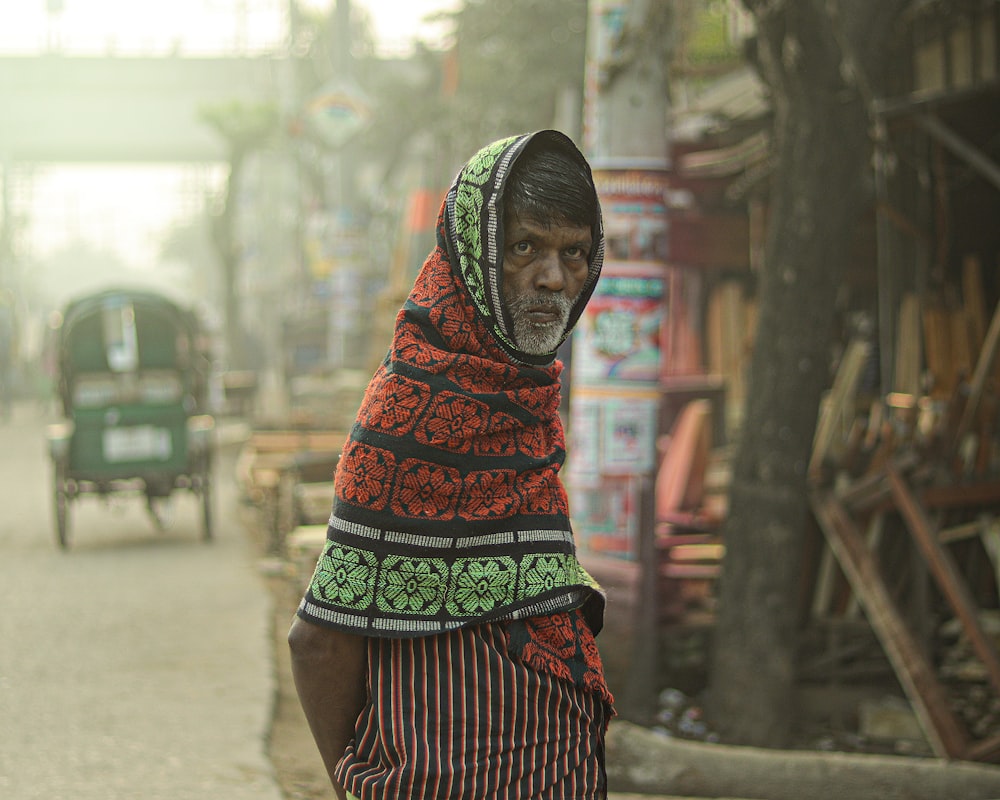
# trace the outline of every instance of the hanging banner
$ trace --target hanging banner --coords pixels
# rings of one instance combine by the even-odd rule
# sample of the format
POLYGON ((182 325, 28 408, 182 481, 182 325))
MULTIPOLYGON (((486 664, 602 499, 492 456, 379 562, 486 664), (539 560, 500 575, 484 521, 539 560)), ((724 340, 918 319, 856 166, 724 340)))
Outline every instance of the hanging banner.
POLYGON ((648 474, 655 466, 655 442, 657 431, 659 396, 656 391, 613 392, 583 389, 572 402, 570 424, 571 438, 567 464, 567 473, 573 481, 582 485, 596 486, 604 475, 633 475, 648 474))
POLYGON ((663 337, 667 284, 662 268, 636 263, 609 263, 590 301, 574 332, 572 364, 574 387, 620 382, 635 383, 657 383, 662 370, 663 337))
POLYGON ((617 168, 598 168, 594 170, 594 178, 604 214, 606 245, 606 261, 610 264, 617 262, 648 262, 664 265, 668 262, 668 218, 665 198, 669 188, 668 179, 669 173, 663 168, 623 167, 617 168))
POLYGON ((638 522, 637 512, 639 477, 651 474, 655 466, 659 400, 659 392, 652 388, 626 390, 584 388, 574 395, 571 407, 566 473, 566 483, 574 513, 574 530, 582 547, 591 552, 630 558, 634 556, 634 545, 638 522))
POLYGON ((594 179, 602 205, 606 240, 605 267, 600 281, 574 332, 573 351, 573 387, 610 383, 657 383, 662 375, 664 346, 667 327, 666 310, 669 306, 667 258, 667 220, 665 200, 668 175, 665 169, 622 165, 615 167, 610 165, 594 169, 594 179))

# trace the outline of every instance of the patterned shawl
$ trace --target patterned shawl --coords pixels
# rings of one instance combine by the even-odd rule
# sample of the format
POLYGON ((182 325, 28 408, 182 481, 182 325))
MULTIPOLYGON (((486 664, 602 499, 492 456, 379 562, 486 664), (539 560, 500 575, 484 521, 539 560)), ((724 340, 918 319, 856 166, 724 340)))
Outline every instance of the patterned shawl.
MULTIPOLYGON (((566 494, 558 474, 565 457, 564 433, 559 415, 561 363, 554 356, 532 356, 516 350, 510 319, 502 304, 502 192, 511 165, 534 135, 586 162, 569 139, 553 130, 506 139, 484 148, 462 169, 448 193, 439 215, 436 247, 423 266, 398 317, 390 350, 369 385, 335 473, 335 498, 325 546, 298 613, 307 620, 366 635, 402 638, 427 635, 492 620, 515 619, 581 608, 595 633, 602 626, 604 595, 576 559, 566 494)), ((595 227, 589 275, 570 316, 572 328, 595 287, 603 257, 603 233, 599 219, 595 227)))

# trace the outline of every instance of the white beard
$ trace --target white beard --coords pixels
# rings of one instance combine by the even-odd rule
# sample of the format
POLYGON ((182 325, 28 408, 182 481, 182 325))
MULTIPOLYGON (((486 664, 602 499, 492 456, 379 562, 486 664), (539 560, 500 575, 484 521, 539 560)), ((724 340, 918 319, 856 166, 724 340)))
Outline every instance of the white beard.
POLYGON ((567 326, 569 315, 572 309, 572 302, 563 293, 547 293, 535 296, 525 296, 508 302, 514 328, 513 332, 515 343, 520 350, 531 355, 543 355, 555 351, 560 343, 567 326), (528 309, 539 304, 550 305, 558 314, 558 318, 548 323, 540 324, 531 321, 527 316, 528 309))

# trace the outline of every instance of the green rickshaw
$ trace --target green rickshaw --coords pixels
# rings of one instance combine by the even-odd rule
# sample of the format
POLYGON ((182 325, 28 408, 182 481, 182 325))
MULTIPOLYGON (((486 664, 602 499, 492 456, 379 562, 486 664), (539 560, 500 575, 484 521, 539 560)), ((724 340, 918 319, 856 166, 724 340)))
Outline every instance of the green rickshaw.
POLYGON ((157 527, 163 528, 162 504, 176 490, 191 490, 201 501, 202 539, 212 539, 212 469, 215 447, 214 419, 208 412, 208 395, 211 361, 206 336, 195 314, 162 295, 150 290, 113 288, 74 299, 65 307, 57 339, 58 389, 64 420, 48 428, 48 448, 53 464, 56 531, 60 548, 69 547, 70 505, 81 497, 132 494, 144 497, 147 509, 157 527))

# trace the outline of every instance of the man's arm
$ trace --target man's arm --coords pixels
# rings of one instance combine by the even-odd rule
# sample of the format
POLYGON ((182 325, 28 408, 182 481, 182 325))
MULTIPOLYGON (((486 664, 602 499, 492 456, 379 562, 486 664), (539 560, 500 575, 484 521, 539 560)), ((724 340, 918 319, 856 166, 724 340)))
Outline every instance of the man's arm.
POLYGON ((294 682, 302 707, 336 793, 340 800, 346 800, 346 791, 334 779, 334 770, 354 735, 356 721, 366 702, 367 646, 365 637, 345 633, 313 624, 296 617, 293 621, 288 636, 294 682))

